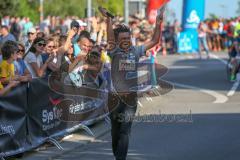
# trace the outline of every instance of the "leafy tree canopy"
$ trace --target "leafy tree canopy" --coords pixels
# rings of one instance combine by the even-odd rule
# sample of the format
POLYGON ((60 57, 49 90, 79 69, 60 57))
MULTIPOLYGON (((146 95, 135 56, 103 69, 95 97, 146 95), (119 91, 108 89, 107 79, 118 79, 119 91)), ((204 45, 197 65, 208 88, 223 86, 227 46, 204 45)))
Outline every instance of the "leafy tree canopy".
MULTIPOLYGON (((63 17, 68 16, 77 16, 82 18, 86 16, 86 14, 87 0, 44 0, 44 16, 51 15, 63 17)), ((0 3, 0 16, 2 17, 5 15, 16 16, 20 16, 24 17, 25 16, 30 17, 31 20, 36 23, 39 22, 40 12, 40 7, 39 0, 1 0, 0 3)), ((124 1, 122 0, 119 1, 115 0, 92 0, 92 5, 94 13, 98 14, 98 10, 97 9, 99 5, 100 5, 106 8, 116 15, 123 15, 124 1)))

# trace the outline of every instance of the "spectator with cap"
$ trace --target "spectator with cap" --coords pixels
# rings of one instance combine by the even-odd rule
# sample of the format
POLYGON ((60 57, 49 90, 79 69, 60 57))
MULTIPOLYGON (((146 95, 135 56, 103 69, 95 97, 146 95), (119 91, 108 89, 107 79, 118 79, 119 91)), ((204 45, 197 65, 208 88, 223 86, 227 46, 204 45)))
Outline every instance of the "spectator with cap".
POLYGON ((0 45, 4 45, 2 44, 9 40, 14 41, 16 41, 15 37, 10 33, 9 34, 9 30, 7 26, 2 26, 1 28, 1 32, 0 45))
POLYGON ((30 28, 27 33, 27 41, 25 43, 25 47, 26 53, 30 48, 37 35, 36 30, 35 28, 30 28))
POLYGON ((74 29, 75 34, 73 38, 72 39, 72 43, 75 43, 79 37, 79 33, 78 35, 80 27, 79 23, 75 20, 73 20, 70 25, 70 27, 73 31, 74 29))

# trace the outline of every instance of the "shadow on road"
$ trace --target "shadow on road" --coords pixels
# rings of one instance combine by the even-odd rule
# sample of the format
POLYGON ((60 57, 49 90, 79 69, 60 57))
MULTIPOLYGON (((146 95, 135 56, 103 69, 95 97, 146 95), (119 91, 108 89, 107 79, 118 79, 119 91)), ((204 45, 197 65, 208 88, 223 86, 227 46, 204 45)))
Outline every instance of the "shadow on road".
MULTIPOLYGON (((159 159, 168 160, 220 160, 235 160, 240 158, 239 148, 240 148, 239 128, 240 120, 240 114, 204 114, 200 115, 192 115, 192 122, 171 122, 167 121, 163 122, 146 122, 136 123, 132 130, 131 139, 128 157, 128 160, 161 160, 159 159)), ((110 136, 108 136, 88 145, 83 148, 77 149, 70 153, 61 157, 57 158, 57 160, 65 160, 69 159, 73 160, 77 159, 86 160, 111 160, 113 159, 110 136)), ((154 115, 161 119, 163 117, 158 117, 160 115, 154 115)))

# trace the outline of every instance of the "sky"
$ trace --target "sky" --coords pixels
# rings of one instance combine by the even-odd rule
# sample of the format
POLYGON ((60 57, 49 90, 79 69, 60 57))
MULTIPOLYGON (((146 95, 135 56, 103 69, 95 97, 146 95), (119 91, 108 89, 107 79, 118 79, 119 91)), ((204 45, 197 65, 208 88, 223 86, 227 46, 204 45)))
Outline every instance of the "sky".
MULTIPOLYGON (((205 17, 208 17, 209 13, 213 13, 218 16, 226 18, 230 17, 234 17, 237 16, 236 12, 238 8, 238 1, 240 1, 240 0, 205 0, 205 17), (225 7, 222 7, 223 6, 225 7)), ((180 21, 181 21, 182 7, 183 0, 170 0, 169 5, 169 7, 170 9, 175 11, 177 19, 180 21)))

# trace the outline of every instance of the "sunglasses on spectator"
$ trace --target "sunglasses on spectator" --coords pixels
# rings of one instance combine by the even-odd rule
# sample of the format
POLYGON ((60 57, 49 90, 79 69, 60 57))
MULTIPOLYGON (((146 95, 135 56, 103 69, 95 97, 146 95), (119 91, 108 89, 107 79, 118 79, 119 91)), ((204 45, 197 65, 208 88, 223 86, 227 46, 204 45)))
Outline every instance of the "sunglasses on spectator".
POLYGON ((48 46, 48 48, 55 48, 55 46, 48 46))
POLYGON ((40 47, 41 46, 45 47, 47 45, 44 43, 38 43, 36 44, 40 47))
POLYGON ((16 52, 20 53, 18 52, 25 52, 25 50, 23 49, 20 49, 16 52))

